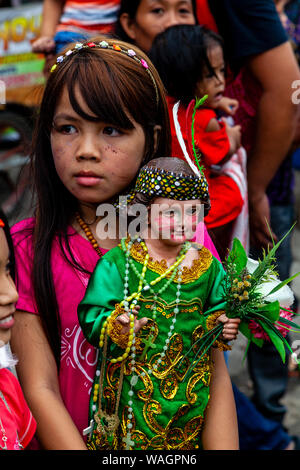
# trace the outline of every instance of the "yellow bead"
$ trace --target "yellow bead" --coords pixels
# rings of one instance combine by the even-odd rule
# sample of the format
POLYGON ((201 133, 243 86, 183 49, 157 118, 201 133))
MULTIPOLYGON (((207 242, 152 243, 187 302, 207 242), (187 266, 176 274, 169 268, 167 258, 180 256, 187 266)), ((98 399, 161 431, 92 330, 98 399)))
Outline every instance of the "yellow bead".
POLYGON ((129 347, 127 347, 125 351, 127 354, 128 355, 130 351, 131 348, 129 347))
POLYGON ((117 361, 116 359, 111 359, 111 363, 115 364, 117 361))

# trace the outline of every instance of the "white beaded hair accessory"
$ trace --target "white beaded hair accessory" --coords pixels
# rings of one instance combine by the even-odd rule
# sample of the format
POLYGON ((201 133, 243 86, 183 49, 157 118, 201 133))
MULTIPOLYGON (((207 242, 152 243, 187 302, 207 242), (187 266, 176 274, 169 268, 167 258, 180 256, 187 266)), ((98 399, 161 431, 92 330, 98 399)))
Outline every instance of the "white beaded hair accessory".
POLYGON ((158 106, 159 100, 159 96, 158 89, 155 78, 152 73, 146 60, 139 57, 135 50, 131 48, 127 48, 123 45, 114 43, 110 43, 104 40, 99 42, 95 42, 91 41, 86 43, 76 43, 74 48, 68 50, 63 54, 57 57, 56 62, 51 68, 50 71, 52 73, 57 69, 58 65, 64 62, 66 58, 72 55, 77 53, 82 50, 92 48, 97 48, 111 50, 123 54, 139 63, 146 71, 149 75, 153 83, 155 89, 156 97, 156 103, 158 106))

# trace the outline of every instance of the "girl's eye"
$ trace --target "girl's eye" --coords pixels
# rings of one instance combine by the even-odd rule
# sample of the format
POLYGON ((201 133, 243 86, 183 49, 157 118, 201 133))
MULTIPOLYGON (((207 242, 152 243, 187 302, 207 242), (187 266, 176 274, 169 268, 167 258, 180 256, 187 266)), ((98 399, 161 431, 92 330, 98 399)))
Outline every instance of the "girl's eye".
POLYGON ((108 126, 104 128, 103 133, 110 136, 114 137, 118 136, 122 134, 122 132, 121 130, 111 126, 108 126))
POLYGON ((215 75, 213 72, 212 72, 208 72, 205 74, 205 78, 207 79, 211 79, 216 76, 215 75))
POLYGON ((156 7, 158 8, 153 8, 151 11, 151 13, 158 15, 158 14, 162 14, 163 12, 163 8, 162 8, 156 7))
POLYGON ((179 11, 180 14, 183 15, 191 15, 192 13, 189 9, 185 8, 181 8, 179 11))
POLYGON ((53 125, 54 128, 57 132, 68 135, 71 135, 76 133, 76 128, 72 125, 64 124, 66 125, 61 125, 59 126, 53 125))

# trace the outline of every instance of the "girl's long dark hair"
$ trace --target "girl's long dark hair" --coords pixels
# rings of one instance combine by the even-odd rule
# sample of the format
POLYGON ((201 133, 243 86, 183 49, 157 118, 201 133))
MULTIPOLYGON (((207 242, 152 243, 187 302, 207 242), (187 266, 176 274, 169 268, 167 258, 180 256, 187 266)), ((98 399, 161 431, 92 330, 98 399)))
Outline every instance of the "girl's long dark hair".
POLYGON ((208 52, 209 48, 217 45, 221 47, 224 55, 223 42, 221 36, 203 26, 195 25, 175 25, 156 36, 149 52, 149 56, 157 69, 169 95, 181 101, 186 105, 195 97, 197 83, 203 79, 206 72, 214 74, 208 56, 208 52))
MULTIPOLYGON (((55 168, 51 148, 50 137, 56 106, 65 87, 68 91, 70 101, 76 113, 88 120, 108 122, 123 129, 133 129, 132 119, 143 127, 146 140, 143 164, 154 156, 170 156, 170 133, 168 112, 162 83, 156 71, 147 57, 135 47, 136 53, 147 61, 156 83, 159 99, 157 104, 155 87, 148 73, 141 64, 121 53, 108 49, 94 47, 83 49, 67 57, 49 77, 44 93, 34 135, 32 163, 34 184, 37 200, 36 221, 33 234, 34 242, 33 281, 36 305, 47 337, 59 367, 61 349, 59 311, 51 266, 51 254, 53 243, 56 236, 64 257, 74 268, 90 274, 76 262, 69 244, 68 228, 71 224, 79 203, 60 181, 55 168), (81 108, 76 98, 75 89, 79 90, 83 99, 91 111, 91 115, 86 114, 81 108), (156 150, 154 147, 153 128, 156 124, 161 127, 156 150)), ((89 39, 96 42, 103 38, 89 39)), ((133 47, 126 44, 127 48, 133 47)))
POLYGON ((9 226, 8 220, 5 214, 1 208, 0 209, 0 219, 4 222, 4 226, 3 229, 5 234, 9 249, 10 257, 9 256, 10 266, 10 273, 12 278, 15 279, 15 260, 13 244, 9 226))

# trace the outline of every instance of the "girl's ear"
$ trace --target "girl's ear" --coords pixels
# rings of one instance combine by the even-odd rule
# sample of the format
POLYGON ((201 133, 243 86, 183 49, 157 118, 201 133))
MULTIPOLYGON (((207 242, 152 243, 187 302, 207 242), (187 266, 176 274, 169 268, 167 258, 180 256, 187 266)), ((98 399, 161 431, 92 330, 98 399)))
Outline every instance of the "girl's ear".
POLYGON ((154 147, 153 145, 154 151, 153 153, 155 154, 158 147, 158 143, 160 134, 162 128, 163 127, 159 125, 155 125, 153 129, 154 147))
POLYGON ((120 16, 119 20, 122 27, 125 32, 129 38, 135 41, 136 37, 135 26, 134 19, 130 18, 129 14, 128 13, 124 13, 120 16))

